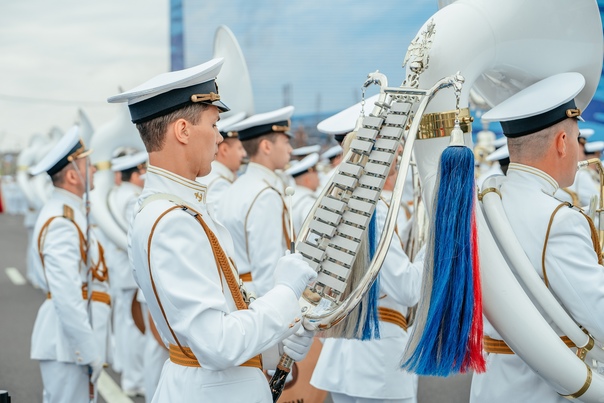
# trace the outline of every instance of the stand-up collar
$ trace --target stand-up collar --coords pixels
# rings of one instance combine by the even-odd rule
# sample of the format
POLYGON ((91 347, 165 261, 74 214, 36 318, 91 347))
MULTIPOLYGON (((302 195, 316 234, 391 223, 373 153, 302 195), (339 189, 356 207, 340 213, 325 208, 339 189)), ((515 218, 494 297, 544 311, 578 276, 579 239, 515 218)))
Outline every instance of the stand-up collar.
POLYGON ((190 180, 181 176, 161 168, 155 166, 149 165, 147 169, 147 176, 145 184, 145 193, 149 192, 154 193, 166 193, 174 195, 182 199, 191 206, 205 204, 206 198, 207 187, 195 181, 190 180))
POLYGON ((245 175, 248 173, 260 178, 276 189, 282 194, 284 193, 284 184, 280 177, 273 171, 266 167, 257 163, 251 162, 248 165, 245 175))
POLYGON ((535 182, 546 194, 553 196, 555 192, 559 189, 558 183, 550 175, 539 169, 529 166, 517 163, 510 163, 507 173, 507 176, 512 179, 516 177, 535 182))
POLYGON ((55 187, 54 190, 54 197, 63 203, 67 205, 75 210, 79 210, 80 212, 84 212, 84 199, 78 196, 73 193, 61 188, 55 187))
POLYGON ((217 175, 225 178, 231 182, 232 182, 236 179, 234 174, 227 166, 222 163, 218 161, 214 161, 211 163, 211 167, 212 173, 218 174, 217 175))

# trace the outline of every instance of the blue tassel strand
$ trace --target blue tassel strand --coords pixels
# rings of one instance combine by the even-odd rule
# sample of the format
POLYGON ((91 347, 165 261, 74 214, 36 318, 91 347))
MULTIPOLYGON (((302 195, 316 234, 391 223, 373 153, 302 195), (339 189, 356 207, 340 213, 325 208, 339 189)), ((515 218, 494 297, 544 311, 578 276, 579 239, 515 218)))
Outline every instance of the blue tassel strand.
MULTIPOLYGON (((379 275, 371 286, 367 298, 366 298, 360 302, 359 316, 365 311, 365 321, 358 321, 364 324, 361 334, 361 340, 378 339, 380 338, 379 329, 378 302, 379 298, 379 275), (366 306, 362 306, 365 302, 366 306)), ((377 232, 376 217, 375 212, 370 220, 368 233, 369 249, 369 261, 371 261, 375 254, 377 246, 377 232)))
MULTIPOLYGON (((432 270, 432 289, 424 288, 422 298, 429 302, 426 318, 418 318, 417 323, 420 328, 423 323, 424 329, 416 328, 413 334, 415 349, 406 355, 407 359, 403 364, 403 368, 421 375, 447 376, 451 374, 467 370, 465 364, 472 325, 474 304, 472 232, 472 219, 475 189, 474 180, 474 158, 472 150, 464 146, 455 146, 445 148, 440 160, 438 188, 434 204, 432 235, 428 245, 425 271, 432 270), (428 266, 433 262, 433 268, 428 266)), ((428 281, 425 287, 431 286, 428 281)))

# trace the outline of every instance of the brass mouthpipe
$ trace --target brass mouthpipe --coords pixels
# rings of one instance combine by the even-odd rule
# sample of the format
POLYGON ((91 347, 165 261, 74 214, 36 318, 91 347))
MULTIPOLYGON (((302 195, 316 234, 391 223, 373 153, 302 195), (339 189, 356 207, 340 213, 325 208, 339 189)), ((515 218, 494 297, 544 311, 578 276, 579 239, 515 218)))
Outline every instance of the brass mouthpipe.
POLYGON ((604 167, 601 160, 597 158, 592 158, 587 160, 581 161, 578 162, 578 169, 582 169, 591 165, 595 165, 599 175, 600 183, 600 190, 598 208, 598 213, 604 209, 604 187, 602 186, 604 183, 604 167))

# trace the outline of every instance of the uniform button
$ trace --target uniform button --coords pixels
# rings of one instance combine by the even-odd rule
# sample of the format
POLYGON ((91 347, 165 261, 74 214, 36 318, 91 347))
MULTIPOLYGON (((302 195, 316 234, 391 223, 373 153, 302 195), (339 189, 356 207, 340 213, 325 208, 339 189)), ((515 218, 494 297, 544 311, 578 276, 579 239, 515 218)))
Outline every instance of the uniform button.
POLYGON ((289 328, 291 328, 295 326, 293 323, 290 323, 289 326, 289 328))
POLYGON ((82 358, 80 357, 78 358, 77 359, 78 362, 82 362, 82 358))
POLYGON ((300 322, 301 319, 296 317, 294 321, 296 323, 300 322))
POLYGON ((78 355, 81 353, 79 351, 75 351, 75 354, 78 355))

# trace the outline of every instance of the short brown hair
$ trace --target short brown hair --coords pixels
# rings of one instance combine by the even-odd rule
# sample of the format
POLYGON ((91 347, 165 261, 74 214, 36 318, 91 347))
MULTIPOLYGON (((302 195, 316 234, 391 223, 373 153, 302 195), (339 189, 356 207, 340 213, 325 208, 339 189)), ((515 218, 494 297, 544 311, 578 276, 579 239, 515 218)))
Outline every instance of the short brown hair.
POLYGON ((165 142, 165 136, 168 125, 173 122, 179 119, 184 119, 195 125, 198 124, 201 114, 209 105, 201 103, 193 103, 170 113, 136 125, 147 152, 161 151, 165 142))
POLYGON ((264 135, 247 140, 242 141, 242 144, 248 156, 248 157, 252 157, 256 155, 258 151, 260 142, 265 139, 273 143, 276 141, 276 136, 281 133, 272 132, 264 135))

